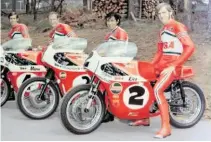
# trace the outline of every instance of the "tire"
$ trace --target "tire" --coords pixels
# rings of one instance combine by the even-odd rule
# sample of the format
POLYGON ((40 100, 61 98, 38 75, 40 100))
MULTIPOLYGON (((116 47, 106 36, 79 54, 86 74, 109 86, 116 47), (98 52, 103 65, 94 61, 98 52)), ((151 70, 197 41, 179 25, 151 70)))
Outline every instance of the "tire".
POLYGON ((85 85, 80 85, 74 88, 69 92, 67 93, 63 99, 63 104, 62 102, 60 113, 61 120, 66 129, 71 132, 78 135, 82 134, 86 134, 90 133, 95 130, 100 126, 105 114, 105 104, 101 93, 97 92, 99 93, 95 96, 99 98, 101 106, 102 106, 102 111, 100 112, 100 116, 96 123, 91 127, 87 129, 84 130, 76 128, 68 121, 68 118, 66 113, 68 104, 69 102, 76 93, 82 91, 89 91, 89 90, 91 86, 90 84, 83 84, 85 85))
MULTIPOLYGON (((3 101, 1 97, 1 107, 6 104, 6 103, 10 96, 10 92, 12 92, 12 91, 9 81, 8 82, 7 78, 1 76, 2 81, 4 81, 6 85, 7 92, 4 100, 3 101)), ((1 91, 2 91, 2 90, 1 89, 1 91)), ((2 94, 1 93, 1 95, 2 95, 2 94)))
POLYGON ((186 81, 185 80, 182 84, 183 88, 189 88, 194 90, 198 95, 200 99, 201 104, 200 111, 196 118, 192 121, 188 123, 184 124, 185 123, 180 123, 173 118, 171 114, 170 116, 170 121, 171 125, 177 128, 188 128, 192 127, 198 123, 203 116, 205 109, 206 104, 205 97, 201 89, 196 85, 190 82, 186 81))
POLYGON ((50 81, 48 85, 53 91, 53 92, 55 95, 55 100, 52 108, 47 112, 44 115, 38 116, 35 114, 29 113, 25 108, 22 101, 22 98, 24 94, 23 92, 28 85, 35 82, 45 82, 46 80, 46 78, 38 77, 34 77, 32 78, 31 78, 25 81, 20 87, 17 94, 17 104, 20 111, 27 117, 31 119, 38 120, 44 119, 50 117, 56 110, 59 104, 59 93, 55 86, 53 82, 50 81))

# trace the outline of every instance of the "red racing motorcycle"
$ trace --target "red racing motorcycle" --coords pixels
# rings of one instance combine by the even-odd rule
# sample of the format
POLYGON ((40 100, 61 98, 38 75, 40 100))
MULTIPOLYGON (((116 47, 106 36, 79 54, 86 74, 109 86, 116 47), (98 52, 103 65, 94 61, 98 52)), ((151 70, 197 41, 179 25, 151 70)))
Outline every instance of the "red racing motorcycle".
POLYGON ((0 57, 1 59, 1 82, 0 80, 1 88, 1 106, 2 106, 9 100, 15 100, 17 91, 23 82, 32 77, 40 76, 44 76, 46 73, 46 68, 43 66, 41 61, 42 53, 41 51, 30 51, 31 47, 31 41, 28 39, 13 39, 5 43, 0 47, 1 53, 0 57))
POLYGON ((44 119, 51 116, 57 108, 59 104, 60 97, 63 97, 71 88, 80 84, 90 84, 90 79, 83 67, 83 64, 88 54, 84 54, 83 50, 87 47, 87 40, 82 38, 74 38, 68 39, 64 38, 64 39, 55 40, 53 44, 49 45, 45 51, 42 60, 43 65, 47 68, 46 76, 42 77, 35 77, 31 78, 26 81, 21 85, 17 94, 17 99, 18 107, 23 114, 29 118, 34 119, 44 119))
MULTIPOLYGON (((126 120, 136 120, 160 115, 158 106, 154 95, 153 86, 155 85, 157 78, 154 67, 151 63, 139 61, 133 59, 137 53, 137 48, 134 43, 119 41, 112 41, 101 44, 97 49, 93 51, 85 61, 84 66, 91 79, 90 84, 79 85, 70 90, 65 96, 61 105, 60 114, 63 125, 71 132, 77 134, 86 134, 91 132, 98 128, 103 120, 103 119, 108 112, 119 119, 126 120)), ((177 128, 188 128, 197 124, 202 117, 205 110, 205 98, 203 92, 197 85, 184 80, 193 76, 193 71, 191 67, 183 66, 181 75, 177 77, 165 91, 165 96, 169 104, 170 123, 177 128)))

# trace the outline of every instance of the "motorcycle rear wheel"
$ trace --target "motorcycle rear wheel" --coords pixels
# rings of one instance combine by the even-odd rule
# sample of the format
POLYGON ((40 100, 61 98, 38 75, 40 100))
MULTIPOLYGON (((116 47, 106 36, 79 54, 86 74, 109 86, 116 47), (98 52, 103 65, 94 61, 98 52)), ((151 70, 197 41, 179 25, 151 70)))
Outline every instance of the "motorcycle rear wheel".
MULTIPOLYGON (((206 104, 205 99, 205 97, 201 89, 196 85, 190 82, 186 81, 185 80, 182 84, 185 94, 185 100, 187 104, 187 107, 172 107, 170 102, 170 122, 172 126, 179 128, 188 128, 192 127, 198 123, 201 119, 203 116, 205 109, 206 104), (182 119, 183 117, 192 112, 194 113, 189 117, 188 115, 187 119, 182 119), (194 94, 195 94, 196 101, 197 101, 195 105, 192 99, 195 97, 189 95, 194 94), (177 112, 173 112, 173 110, 175 111, 177 112)), ((180 104, 182 104, 182 100, 180 98, 180 104)), ((177 91, 180 92, 180 90, 178 87, 177 91)))

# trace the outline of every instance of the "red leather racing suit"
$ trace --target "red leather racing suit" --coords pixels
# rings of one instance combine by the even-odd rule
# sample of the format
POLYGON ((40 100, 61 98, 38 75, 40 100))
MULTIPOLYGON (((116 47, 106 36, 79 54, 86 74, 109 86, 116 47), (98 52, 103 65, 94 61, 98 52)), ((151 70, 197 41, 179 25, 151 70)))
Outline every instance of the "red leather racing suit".
POLYGON ((172 19, 169 23, 164 26, 160 32, 160 40, 158 44, 158 49, 154 59, 152 63, 155 65, 156 70, 160 73, 160 77, 158 78, 157 82, 154 87, 154 92, 158 105, 161 115, 162 124, 162 128, 157 134, 157 136, 165 136, 169 134, 171 134, 171 130, 169 122, 169 117, 168 104, 164 95, 164 91, 172 82, 175 78, 176 76, 180 75, 181 69, 181 67, 193 53, 195 48, 193 43, 189 36, 188 35, 186 27, 182 24, 172 19))
POLYGON ((105 36, 105 41, 113 40, 117 40, 128 41, 128 35, 125 30, 124 30, 118 26, 117 27, 105 36))
POLYGON ((17 23, 18 24, 15 24, 9 32, 8 34, 9 38, 13 39, 18 38, 29 38, 29 36, 28 29, 26 25, 17 23))
POLYGON ((68 37, 77 37, 77 36, 70 26, 66 24, 60 23, 50 32, 49 37, 51 38, 50 42, 53 42, 54 39, 68 37))

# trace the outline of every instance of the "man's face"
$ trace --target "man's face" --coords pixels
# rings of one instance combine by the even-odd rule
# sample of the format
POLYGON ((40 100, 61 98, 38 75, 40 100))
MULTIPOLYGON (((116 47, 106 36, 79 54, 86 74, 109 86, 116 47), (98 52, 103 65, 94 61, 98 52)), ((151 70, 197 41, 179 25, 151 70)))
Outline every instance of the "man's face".
POLYGON ((113 15, 110 19, 108 17, 107 21, 107 24, 108 28, 112 30, 117 26, 118 22, 118 20, 117 22, 114 16, 113 15))
POLYGON ((51 14, 49 17, 49 22, 52 27, 57 27, 55 26, 59 23, 59 19, 58 19, 56 14, 51 14))
POLYGON ((19 20, 16 15, 12 15, 12 17, 11 15, 9 20, 11 25, 13 26, 13 25, 17 24, 18 20, 19 20))
POLYGON ((171 18, 172 12, 170 12, 164 7, 163 6, 160 10, 159 9, 158 16, 160 20, 164 25, 168 23, 171 18))

